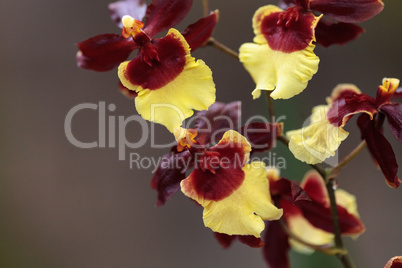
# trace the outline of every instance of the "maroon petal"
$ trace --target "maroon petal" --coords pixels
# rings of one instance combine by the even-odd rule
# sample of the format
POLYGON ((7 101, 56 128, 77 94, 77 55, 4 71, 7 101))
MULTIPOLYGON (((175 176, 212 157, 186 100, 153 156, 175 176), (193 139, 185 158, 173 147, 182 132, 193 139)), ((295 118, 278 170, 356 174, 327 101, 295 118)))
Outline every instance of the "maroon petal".
POLYGON ((80 51, 77 54, 77 64, 80 68, 89 69, 96 71, 107 71, 111 70, 127 59, 130 54, 134 49, 138 48, 132 39, 128 39, 116 34, 103 34, 91 38, 77 44, 80 51))
POLYGON ((196 50, 197 48, 206 44, 211 36, 214 29, 218 21, 219 17, 219 11, 215 10, 217 11, 212 12, 208 17, 202 18, 193 24, 189 25, 182 33, 189 45, 192 51, 196 50))
POLYGON ((377 108, 375 103, 375 99, 365 94, 359 94, 352 90, 344 89, 333 101, 329 110, 327 114, 328 119, 330 123, 338 127, 340 126, 344 126, 351 117, 355 114, 364 112, 370 114, 371 118, 377 112, 377 108))
MULTIPOLYGON (((329 205, 324 205, 320 203, 314 201, 310 202, 300 202, 296 204, 301 210, 305 218, 314 226, 325 231, 332 233, 334 232, 331 210, 329 205)), ((355 216, 351 214, 344 208, 338 205, 337 207, 339 222, 342 235, 353 235, 362 233, 366 229, 360 219, 355 216)))
POLYGON ((391 131, 394 136, 400 141, 398 142, 402 142, 402 103, 390 103, 383 105, 380 107, 380 111, 385 114, 391 131))
POLYGON ((190 10, 193 4, 193 0, 153 0, 151 4, 148 6, 146 14, 144 30, 148 36, 152 38, 158 33, 165 30, 169 29, 180 23, 190 10))
POLYGON ((268 226, 264 236, 265 246, 263 247, 263 251, 264 257, 270 268, 289 268, 290 266, 288 257, 288 253, 290 246, 288 240, 288 236, 283 230, 281 226, 279 221, 272 221, 268 223, 268 226))
POLYGON ((111 3, 108 6, 111 19, 116 23, 118 27, 123 28, 123 26, 121 20, 124 15, 128 15, 132 17, 137 20, 142 21, 143 17, 144 17, 146 12, 147 6, 144 0, 121 0, 123 1, 119 1, 111 3))
POLYGON ((214 232, 215 237, 223 248, 228 248, 233 243, 236 238, 238 238, 240 242, 249 246, 253 248, 259 248, 264 246, 265 245, 261 238, 256 238, 255 236, 249 235, 226 235, 228 234, 214 232))
POLYGON ((183 192, 195 191, 196 194, 205 200, 219 201, 229 196, 242 185, 245 178, 245 172, 241 169, 243 168, 249 152, 250 152, 250 147, 247 141, 240 134, 232 132, 233 133, 227 133, 218 144, 212 147, 207 151, 195 154, 195 168, 186 180, 186 185, 182 185, 183 192))
POLYGON ((283 131, 283 123, 274 124, 268 123, 255 122, 249 124, 242 127, 239 132, 244 136, 245 136, 250 143, 252 148, 252 152, 261 152, 269 150, 276 145, 276 138, 282 135, 283 131))
POLYGON ((207 111, 203 111, 197 112, 195 119, 195 127, 198 133, 196 139, 199 144, 203 145, 211 143, 216 143, 221 140, 223 135, 227 130, 236 129, 238 125, 238 121, 241 115, 241 102, 237 101, 226 104, 220 102, 216 102, 209 107, 207 111))
POLYGON ((219 243, 222 247, 222 248, 226 249, 226 248, 230 247, 235 240, 236 239, 236 235, 230 235, 222 233, 214 232, 214 236, 219 243))
POLYGON ((375 120, 371 120, 367 115, 364 114, 359 117, 357 122, 361 132, 362 137, 367 143, 368 148, 371 154, 378 164, 386 179, 388 185, 393 188, 397 188, 399 185, 399 181, 397 175, 398 170, 398 166, 394 152, 390 144, 380 131, 377 130, 375 126, 375 120))
POLYGON ((383 10, 384 6, 383 2, 380 0, 310 0, 310 8, 313 10, 318 11, 329 17, 333 19, 341 22, 352 23, 359 23, 367 20, 373 17, 378 14, 383 10))
POLYGON ((343 45, 355 39, 364 32, 364 29, 357 25, 349 23, 336 23, 322 18, 317 25, 315 34, 317 42, 323 46, 328 47, 334 44, 343 45))
POLYGON ((189 183, 198 195, 203 197, 203 199, 208 200, 219 201, 229 196, 242 185, 245 177, 245 174, 238 163, 237 166, 239 168, 228 168, 230 167, 216 169, 213 173, 208 170, 204 170, 198 166, 198 159, 196 159, 197 163, 195 168, 188 178, 190 179, 189 183))
POLYGON ((311 201, 311 199, 307 193, 295 182, 289 180, 285 178, 275 181, 270 181, 270 191, 272 196, 279 196, 282 198, 292 202, 293 203, 297 203, 301 201, 311 201))
POLYGON ((240 242, 249 246, 253 248, 259 248, 264 246, 266 244, 260 239, 262 238, 256 238, 255 236, 251 235, 238 235, 238 236, 240 242))
POLYGON ((152 179, 151 183, 151 187, 158 191, 158 195, 157 206, 163 205, 180 187, 180 183, 186 176, 186 172, 188 168, 192 166, 192 159, 191 155, 188 151, 184 151, 180 153, 172 152, 163 156, 159 165, 152 179))

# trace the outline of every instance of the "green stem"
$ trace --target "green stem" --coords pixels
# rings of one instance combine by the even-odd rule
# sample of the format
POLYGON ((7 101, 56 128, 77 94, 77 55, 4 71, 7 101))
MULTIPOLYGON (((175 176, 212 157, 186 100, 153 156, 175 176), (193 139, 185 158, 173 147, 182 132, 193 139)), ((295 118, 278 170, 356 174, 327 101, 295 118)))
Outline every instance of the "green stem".
POLYGON ((269 115, 271 121, 269 122, 274 123, 275 123, 276 120, 275 117, 274 105, 272 97, 270 96, 272 92, 273 91, 267 90, 265 90, 268 107, 268 111, 269 115))
POLYGON ((210 45, 233 57, 238 60, 239 60, 239 56, 238 53, 231 49, 226 46, 215 39, 216 38, 210 37, 208 41, 207 45, 210 45))
POLYGON ((360 153, 366 146, 367 145, 365 141, 363 141, 352 151, 339 163, 333 168, 332 168, 330 173, 328 179, 336 178, 339 174, 343 167, 344 167, 360 153))
MULTIPOLYGON (((344 268, 356 268, 346 249, 344 248, 341 235, 341 231, 339 222, 339 218, 337 208, 334 187, 335 189, 335 180, 330 178, 326 184, 326 185, 330 201, 331 212, 332 216, 334 230, 335 240, 335 245, 339 250, 343 251, 343 254, 337 254, 337 256, 343 264, 344 268)), ((326 179, 326 177, 323 178, 326 179)))
POLYGON ((203 9, 204 15, 205 17, 209 15, 209 1, 207 0, 202 0, 203 4, 203 9))

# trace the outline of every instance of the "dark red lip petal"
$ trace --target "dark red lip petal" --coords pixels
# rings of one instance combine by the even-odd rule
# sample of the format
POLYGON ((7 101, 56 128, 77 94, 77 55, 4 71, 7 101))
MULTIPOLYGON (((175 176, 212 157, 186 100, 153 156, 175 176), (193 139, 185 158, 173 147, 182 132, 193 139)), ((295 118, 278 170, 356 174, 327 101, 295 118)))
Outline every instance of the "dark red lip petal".
POLYGON ((279 12, 275 12, 265 17, 262 22, 261 27, 261 32, 265 37, 271 49, 288 53, 302 50, 308 46, 313 39, 314 35, 314 29, 312 29, 312 24, 314 23, 315 17, 312 13, 295 8, 289 8, 298 13, 299 19, 291 22, 288 27, 284 25, 286 22, 282 23, 278 25, 277 23, 281 14, 290 11, 279 12))
POLYGON ((176 78, 183 70, 186 62, 185 55, 186 57, 186 52, 181 42, 172 35, 167 35, 166 37, 154 40, 153 44, 150 43, 143 47, 140 53, 132 60, 128 64, 125 73, 127 81, 128 79, 133 85, 138 85, 151 90, 159 89, 176 78), (154 58, 155 52, 159 60, 154 58), (150 60, 146 59, 153 59, 150 66, 150 60))

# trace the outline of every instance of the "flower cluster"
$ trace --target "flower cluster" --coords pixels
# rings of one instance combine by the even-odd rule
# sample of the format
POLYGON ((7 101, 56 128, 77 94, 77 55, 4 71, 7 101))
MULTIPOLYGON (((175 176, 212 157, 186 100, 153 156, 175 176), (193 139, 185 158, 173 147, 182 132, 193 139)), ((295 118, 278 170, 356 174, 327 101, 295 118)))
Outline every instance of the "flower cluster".
POLYGON ((322 0, 283 0, 280 5, 284 10, 279 7, 271 5, 265 6, 257 10, 253 17, 254 43, 243 44, 240 48, 240 60, 255 82, 256 87, 252 94, 254 98, 260 97, 260 90, 273 91, 270 96, 275 99, 287 99, 302 92, 306 87, 308 82, 317 71, 319 59, 313 52, 316 41, 324 46, 335 44, 343 44, 356 38, 364 30, 352 23, 361 22, 369 19, 381 12, 383 8, 383 3, 377 0, 365 1, 358 0, 352 1, 322 0), (322 19, 323 15, 340 23, 333 22, 327 19, 322 19), (323 13, 319 16, 314 16, 317 12, 323 13))
MULTIPOLYGON (((392 134, 402 142, 402 105, 395 100, 402 95, 398 79, 385 78, 379 87, 375 98, 370 97, 351 84, 339 84, 327 99, 327 105, 320 105, 313 108, 309 124, 300 129, 283 132, 284 124, 275 122, 253 122, 239 127, 241 102, 222 103, 215 100, 215 86, 210 68, 201 60, 195 60, 190 53, 198 48, 216 41, 211 37, 218 20, 218 11, 211 12, 181 32, 173 28, 190 12, 193 0, 155 0, 148 6, 141 0, 123 0, 108 5, 112 19, 122 30, 121 34, 102 34, 78 43, 77 63, 79 67, 96 71, 108 71, 118 67, 119 89, 135 102, 136 111, 145 119, 165 126, 177 142, 163 158, 153 175, 150 186, 157 191, 157 205, 162 206, 174 194, 179 191, 203 207, 203 224, 212 230, 219 243, 226 248, 236 240, 253 247, 261 247, 269 267, 289 268, 288 252, 290 248, 303 253, 311 253, 316 250, 338 256, 343 260, 348 258, 347 252, 339 242, 342 236, 358 237, 366 230, 357 211, 356 197, 341 188, 334 191, 332 184, 341 167, 327 169, 319 164, 335 154, 341 143, 350 135, 344 128, 353 115, 360 113, 357 122, 361 135, 376 163, 382 171, 389 186, 395 188, 399 187, 398 168, 395 153, 381 130, 386 118, 392 134), (301 183, 280 177, 278 170, 250 157, 253 153, 263 153, 273 148, 278 140, 287 145, 296 158, 311 165, 315 170, 307 173, 301 183), (194 114, 197 110, 191 128, 182 128, 182 122, 194 114), (155 38, 156 34, 167 31, 165 37, 155 38), (135 57, 128 59, 132 51, 138 51, 135 57)), ((302 92, 318 69, 319 59, 314 50, 317 43, 325 47, 335 44, 343 45, 359 36, 364 30, 356 24, 372 18, 383 10, 384 5, 381 0, 281 0, 278 6, 266 5, 257 10, 251 20, 255 36, 252 43, 244 43, 239 49, 238 58, 257 86, 252 92, 253 99, 261 97, 261 90, 265 90, 269 106, 272 99, 288 99, 302 92)), ((401 257, 393 257, 385 267, 399 267, 401 257)), ((350 161, 354 157, 351 153, 343 163, 350 161)), ((230 50, 220 44, 222 51, 230 50)), ((274 118, 272 105, 269 114, 274 118)))
POLYGON ((192 5, 192 0, 181 1, 177 0, 154 0, 146 9, 144 1, 120 1, 110 5, 111 17, 122 29, 122 34, 103 34, 91 38, 78 44, 80 50, 77 55, 78 67, 99 71, 107 71, 119 66, 118 73, 122 86, 135 93, 135 105, 138 112, 144 119, 165 125, 172 133, 175 127, 181 126, 183 120, 191 116, 194 110, 206 110, 215 100, 215 87, 209 67, 201 60, 196 61, 190 54, 190 49, 195 50, 206 42, 212 33, 218 19, 218 12, 215 12, 191 25, 182 33, 171 27, 179 23, 189 11, 192 5), (170 29, 164 38, 154 38, 155 34, 170 29), (134 50, 139 50, 137 56, 130 61, 125 61, 134 50), (145 14, 145 24, 141 21, 145 14))

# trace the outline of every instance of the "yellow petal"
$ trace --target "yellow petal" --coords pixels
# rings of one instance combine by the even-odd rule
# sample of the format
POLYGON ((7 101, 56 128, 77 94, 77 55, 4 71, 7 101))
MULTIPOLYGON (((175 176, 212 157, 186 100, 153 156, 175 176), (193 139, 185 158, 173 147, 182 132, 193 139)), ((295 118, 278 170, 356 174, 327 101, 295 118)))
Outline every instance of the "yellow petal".
POLYGON ((139 93, 135 100, 135 105, 138 112, 144 119, 158 123, 167 127, 170 132, 173 132, 176 127, 180 127, 183 121, 194 114, 193 110, 207 110, 210 105, 215 102, 215 86, 212 77, 212 73, 209 67, 201 60, 196 61, 190 54, 190 50, 189 46, 182 35, 176 29, 170 29, 167 35, 171 35, 180 41, 186 52, 185 58, 186 62, 183 71, 174 79, 160 88, 151 90, 137 85, 132 85, 126 78, 124 72, 128 62, 123 62, 119 67, 119 77, 123 85, 139 93))
POLYGON ((308 82, 318 70, 319 58, 314 54, 313 50, 315 46, 311 43, 308 47, 303 50, 290 53, 286 53, 272 50, 267 44, 244 43, 240 48, 240 52, 239 56, 240 60, 253 79, 256 84, 256 88, 252 93, 254 99, 259 98, 261 94, 261 90, 268 90, 273 91, 270 96, 275 99, 288 99, 302 92, 307 86, 308 82))
MULTIPOLYGON (((287 218, 287 222, 289 230, 297 237, 306 242, 313 245, 320 245, 333 244, 334 235, 330 233, 315 227, 307 220, 301 215, 293 216, 287 218)), ((288 239, 293 249, 301 253, 310 254, 315 251, 309 247, 293 239, 288 239)))
POLYGON ((300 129, 287 132, 286 135, 290 138, 289 147, 290 150, 296 158, 309 164, 315 164, 323 162, 326 159, 335 155, 335 152, 338 148, 343 140, 345 140, 349 133, 342 128, 333 126, 328 120, 326 116, 328 109, 325 105, 314 107, 311 119, 311 124, 300 129))
POLYGON ((205 226, 210 228, 215 232, 223 233, 231 235, 252 235, 256 237, 260 237, 260 233, 264 230, 265 226, 264 220, 276 220, 280 218, 283 213, 282 209, 278 209, 272 204, 270 195, 266 169, 264 163, 255 161, 242 168, 245 173, 245 178, 241 186, 229 196, 219 201, 214 201, 202 199, 194 199, 204 207, 203 218, 205 226))
POLYGON ((356 197, 345 190, 341 189, 337 189, 335 192, 336 202, 339 206, 341 206, 347 210, 347 212, 359 218, 359 214, 357 208, 357 206, 356 197))

